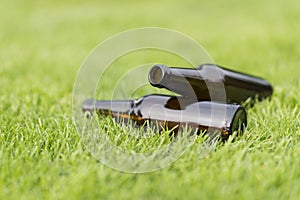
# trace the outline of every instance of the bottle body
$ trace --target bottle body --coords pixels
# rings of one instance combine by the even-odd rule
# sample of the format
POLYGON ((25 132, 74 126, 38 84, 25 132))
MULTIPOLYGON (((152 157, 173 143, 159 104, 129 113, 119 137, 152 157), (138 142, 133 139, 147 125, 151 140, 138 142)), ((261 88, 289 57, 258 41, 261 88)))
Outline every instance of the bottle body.
POLYGON ((121 119, 132 120, 135 124, 140 125, 150 124, 154 126, 158 125, 165 128, 178 130, 181 127, 188 127, 198 131, 205 131, 209 132, 216 131, 220 131, 223 139, 227 139, 227 137, 235 131, 243 131, 243 129, 247 124, 247 118, 245 110, 240 105, 226 104, 206 101, 196 102, 192 102, 189 98, 163 95, 148 95, 136 100, 114 101, 102 101, 86 100, 83 104, 83 111, 93 112, 94 111, 101 115, 110 115, 121 119))
POLYGON ((164 88, 184 96, 191 97, 195 96, 198 101, 208 100, 225 102, 230 103, 241 103, 247 100, 248 98, 262 100, 272 95, 273 89, 271 85, 266 80, 253 76, 233 71, 211 64, 204 64, 194 69, 188 68, 175 68, 162 65, 155 65, 150 71, 148 75, 148 80, 153 87, 164 88))

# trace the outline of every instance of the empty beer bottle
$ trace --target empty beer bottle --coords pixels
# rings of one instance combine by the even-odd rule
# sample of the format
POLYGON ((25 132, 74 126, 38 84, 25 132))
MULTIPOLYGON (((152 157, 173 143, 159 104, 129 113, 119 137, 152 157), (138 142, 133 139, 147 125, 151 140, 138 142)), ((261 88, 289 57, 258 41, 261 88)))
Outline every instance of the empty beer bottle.
POLYGON ((247 120, 246 111, 240 105, 219 103, 206 101, 196 102, 192 102, 189 98, 163 95, 158 95, 152 94, 140 98, 136 100, 120 100, 98 101, 91 99, 89 99, 83 102, 82 108, 84 112, 92 112, 96 111, 99 115, 111 116, 115 118, 128 120, 133 122, 137 125, 146 125, 144 124, 158 125, 165 128, 178 130, 178 128, 186 126, 192 128, 192 130, 207 132, 220 131, 222 139, 227 139, 229 135, 236 131, 242 132, 247 124, 247 120))
POLYGON ((157 64, 151 68, 148 75, 148 79, 151 85, 160 88, 164 88, 187 97, 195 96, 198 101, 208 100, 225 102, 230 103, 241 103, 247 100, 248 98, 261 100, 272 95, 273 91, 272 86, 265 80, 261 78, 245 74, 224 68, 211 64, 205 64, 193 69, 191 68, 181 68, 169 67, 157 64), (224 95, 222 97, 222 91, 224 95), (214 96, 214 98, 210 97, 214 96))

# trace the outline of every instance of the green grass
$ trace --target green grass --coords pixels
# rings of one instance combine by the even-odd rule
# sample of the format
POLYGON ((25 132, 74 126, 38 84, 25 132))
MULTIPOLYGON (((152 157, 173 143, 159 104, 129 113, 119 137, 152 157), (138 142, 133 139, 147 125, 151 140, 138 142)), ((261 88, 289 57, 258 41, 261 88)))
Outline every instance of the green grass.
MULTIPOLYGON (((0 9, 0 199, 185 199, 300 199, 300 129, 299 114, 300 92, 299 48, 300 38, 300 5, 299 1, 211 1, 138 1, 72 1, 13 1, 3 0, 0 9), (143 174, 124 173, 108 168, 95 159, 84 147, 72 121, 72 91, 78 69, 91 50, 100 42, 112 35, 128 29, 146 26, 155 26, 174 29, 192 37, 206 49, 217 64, 263 77, 270 81, 274 86, 275 91, 271 101, 265 101, 248 110, 249 125, 245 134, 232 142, 217 146, 216 150, 204 158, 200 157, 197 145, 192 146, 178 161, 159 171, 143 174)), ((133 59, 128 59, 127 67, 138 63, 133 59)), ((105 92, 111 92, 108 85, 105 92)))

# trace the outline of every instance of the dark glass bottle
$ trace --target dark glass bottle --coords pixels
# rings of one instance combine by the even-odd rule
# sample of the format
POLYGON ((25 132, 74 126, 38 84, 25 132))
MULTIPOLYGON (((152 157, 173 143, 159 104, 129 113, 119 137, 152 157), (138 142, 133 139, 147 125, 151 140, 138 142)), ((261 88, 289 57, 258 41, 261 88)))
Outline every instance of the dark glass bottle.
POLYGON ((223 139, 227 139, 229 135, 236 131, 243 132, 243 131, 247 124, 247 120, 246 111, 240 105, 219 103, 206 101, 196 102, 192 102, 188 99, 189 98, 163 95, 148 95, 136 100, 123 100, 101 101, 96 101, 92 99, 89 99, 83 102, 82 108, 84 112, 96 112, 101 115, 109 115, 119 119, 132 120, 137 125, 143 125, 147 122, 152 125, 158 125, 162 127, 170 129, 175 128, 175 132, 180 127, 186 126, 190 127, 194 130, 211 132, 216 131, 221 131, 221 136, 223 139))
POLYGON ((225 101, 229 103, 241 103, 248 99, 248 98, 261 100, 272 95, 273 89, 271 85, 266 80, 253 76, 227 69, 211 64, 204 64, 194 69, 190 68, 177 68, 164 66, 159 64, 152 67, 148 75, 148 79, 151 85, 160 88, 164 88, 187 97, 195 96, 198 101, 206 100, 219 101, 225 101), (211 98, 212 95, 216 95, 214 99, 211 98), (222 94, 222 89, 224 95, 217 95, 222 94))

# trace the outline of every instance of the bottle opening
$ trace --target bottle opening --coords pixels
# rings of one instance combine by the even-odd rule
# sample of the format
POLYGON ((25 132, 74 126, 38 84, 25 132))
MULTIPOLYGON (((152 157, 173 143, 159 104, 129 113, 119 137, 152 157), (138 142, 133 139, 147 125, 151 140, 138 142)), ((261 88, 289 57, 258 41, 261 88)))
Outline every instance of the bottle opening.
POLYGON ((154 65, 156 66, 152 67, 149 73, 149 80, 151 84, 158 84, 163 79, 164 73, 162 67, 158 65, 154 65))

